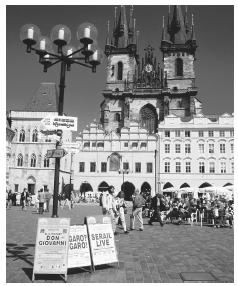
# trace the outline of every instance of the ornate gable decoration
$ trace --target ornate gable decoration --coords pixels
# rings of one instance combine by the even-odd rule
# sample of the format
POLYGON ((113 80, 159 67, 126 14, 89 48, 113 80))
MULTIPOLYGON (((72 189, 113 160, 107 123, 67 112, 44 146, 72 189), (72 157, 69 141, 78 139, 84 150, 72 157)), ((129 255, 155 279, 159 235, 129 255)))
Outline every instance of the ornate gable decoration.
POLYGON ((154 58, 153 52, 154 48, 149 45, 143 50, 145 51, 145 55, 142 59, 142 63, 138 65, 138 69, 136 73, 135 74, 134 85, 135 83, 135 88, 161 88, 161 78, 163 78, 162 74, 162 70, 157 62, 156 58, 154 58))

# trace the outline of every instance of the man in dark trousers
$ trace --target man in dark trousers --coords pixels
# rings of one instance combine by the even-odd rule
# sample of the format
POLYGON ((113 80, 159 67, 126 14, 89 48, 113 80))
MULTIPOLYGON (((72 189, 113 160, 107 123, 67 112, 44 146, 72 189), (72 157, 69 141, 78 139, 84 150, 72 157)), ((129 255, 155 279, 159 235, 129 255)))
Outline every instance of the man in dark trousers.
POLYGON ((154 222, 156 219, 157 218, 161 226, 162 227, 163 227, 163 223, 161 219, 161 212, 163 203, 162 200, 163 195, 158 193, 152 198, 151 203, 151 208, 155 210, 154 211, 148 223, 150 224, 148 225, 153 225, 152 222, 154 222))

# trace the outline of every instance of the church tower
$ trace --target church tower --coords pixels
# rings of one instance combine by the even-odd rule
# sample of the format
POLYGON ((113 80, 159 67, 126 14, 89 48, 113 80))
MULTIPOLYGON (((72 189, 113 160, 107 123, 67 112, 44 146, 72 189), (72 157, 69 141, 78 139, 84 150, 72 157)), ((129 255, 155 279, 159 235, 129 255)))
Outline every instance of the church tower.
POLYGON ((129 22, 127 21, 126 8, 125 6, 121 6, 118 16, 117 6, 115 9, 113 29, 112 33, 110 33, 110 24, 108 20, 108 30, 105 48, 105 54, 107 58, 107 77, 106 90, 103 92, 104 100, 101 105, 101 122, 106 131, 113 131, 119 132, 121 128, 125 125, 125 121, 128 119, 129 115, 127 107, 125 93, 132 86, 138 60, 137 49, 137 38, 135 28, 135 20, 133 17, 133 6, 130 7, 129 22))
POLYGON ((194 68, 195 54, 197 46, 195 35, 193 15, 191 25, 190 27, 188 22, 187 7, 183 16, 181 6, 175 5, 171 16, 170 5, 168 15, 167 28, 165 28, 164 19, 163 20, 163 25, 161 45, 161 50, 163 54, 163 68, 166 79, 168 95, 164 97, 165 115, 172 114, 172 113, 180 117, 189 117, 196 113, 196 105, 200 105, 195 97, 197 93, 197 89, 195 86, 195 75, 194 68))

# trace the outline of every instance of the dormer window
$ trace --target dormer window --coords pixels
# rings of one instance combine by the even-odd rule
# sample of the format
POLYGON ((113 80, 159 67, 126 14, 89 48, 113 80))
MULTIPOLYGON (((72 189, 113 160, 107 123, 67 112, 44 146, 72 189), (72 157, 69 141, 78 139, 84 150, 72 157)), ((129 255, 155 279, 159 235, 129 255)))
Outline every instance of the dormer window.
POLYGON ((117 80, 122 80, 123 72, 123 63, 122 62, 118 62, 117 75, 117 80))
POLYGON ((176 65, 175 68, 176 72, 176 76, 183 76, 183 60, 181 58, 177 58, 175 64, 176 65))

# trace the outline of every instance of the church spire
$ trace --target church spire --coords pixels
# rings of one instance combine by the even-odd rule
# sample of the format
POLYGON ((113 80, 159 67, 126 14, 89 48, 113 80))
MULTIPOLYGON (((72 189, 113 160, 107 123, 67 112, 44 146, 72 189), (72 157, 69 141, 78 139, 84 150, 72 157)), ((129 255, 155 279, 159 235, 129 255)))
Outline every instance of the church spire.
POLYGON ((170 23, 170 30, 169 35, 170 33, 170 39, 173 43, 178 44, 184 44, 186 41, 186 33, 185 29, 184 20, 181 8, 181 6, 177 5, 174 6, 174 7, 172 19, 170 23))
POLYGON ((107 26, 107 34, 106 41, 106 45, 110 45, 110 22, 108 19, 107 26))
POLYGON ((191 35, 191 39, 192 41, 196 41, 195 33, 194 24, 194 17, 192 13, 192 24, 191 35))
POLYGON ((127 20, 126 6, 122 5, 121 5, 119 13, 116 6, 114 12, 113 34, 111 38, 108 32, 110 32, 108 27, 106 42, 105 51, 105 53, 107 56, 114 52, 116 53, 120 52, 121 53, 130 53, 130 55, 136 55, 137 48, 136 45, 136 36, 135 23, 135 19, 133 18, 134 10, 133 6, 130 6, 130 8, 129 19, 127 20), (113 46, 112 44, 111 42, 113 42, 113 46))
POLYGON ((187 11, 187 7, 186 5, 185 10, 184 22, 186 34, 190 31, 189 29, 188 20, 187 11))
POLYGON ((134 25, 133 21, 134 23, 133 18, 133 6, 130 7, 130 12, 129 23, 128 27, 129 43, 131 44, 133 41, 134 27, 133 23, 134 25))
POLYGON ((165 28, 164 25, 165 27, 164 22, 164 17, 163 15, 163 19, 162 30, 162 41, 165 41, 165 28))

